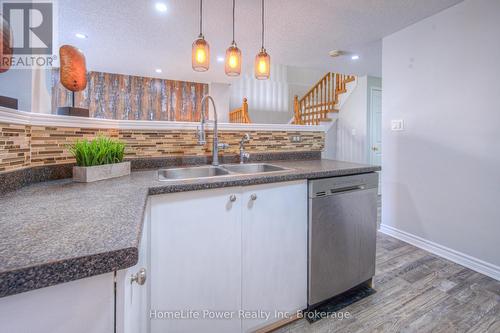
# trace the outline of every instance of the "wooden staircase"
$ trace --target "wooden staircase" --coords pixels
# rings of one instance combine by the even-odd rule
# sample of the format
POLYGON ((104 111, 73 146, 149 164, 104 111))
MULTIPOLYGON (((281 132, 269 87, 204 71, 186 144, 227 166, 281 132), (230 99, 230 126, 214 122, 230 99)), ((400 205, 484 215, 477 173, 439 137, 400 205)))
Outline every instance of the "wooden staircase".
POLYGON ((247 98, 244 98, 243 101, 242 107, 230 111, 229 115, 229 119, 230 123, 251 123, 250 116, 249 118, 248 111, 248 103, 247 98))
POLYGON ((303 125, 318 125, 323 122, 333 121, 328 116, 329 113, 334 113, 340 111, 335 107, 338 105, 340 96, 347 92, 347 84, 351 82, 355 81, 356 77, 352 75, 348 75, 329 72, 317 83, 299 100, 297 94, 294 98, 294 118, 292 124, 303 125))

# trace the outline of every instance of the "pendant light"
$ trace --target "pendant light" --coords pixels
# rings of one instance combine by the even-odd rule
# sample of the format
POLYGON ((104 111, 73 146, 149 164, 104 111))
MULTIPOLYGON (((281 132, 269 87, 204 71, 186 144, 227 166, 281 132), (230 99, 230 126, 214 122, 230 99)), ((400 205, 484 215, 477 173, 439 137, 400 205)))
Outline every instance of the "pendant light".
POLYGON ((260 51, 255 59, 254 70, 256 79, 263 80, 269 79, 270 75, 270 57, 265 48, 264 47, 264 0, 262 0, 262 46, 260 51))
POLYGON ((208 43, 206 42, 202 33, 202 26, 203 4, 203 0, 200 0, 200 33, 197 39, 193 42, 192 47, 192 66, 193 70, 201 72, 209 70, 210 58, 210 48, 208 43))
POLYGON ((233 38, 231 46, 226 50, 225 61, 225 71, 226 75, 231 76, 239 76, 241 72, 241 67, 242 55, 240 50, 237 46, 235 40, 235 0, 233 0, 233 27, 232 34, 233 38))

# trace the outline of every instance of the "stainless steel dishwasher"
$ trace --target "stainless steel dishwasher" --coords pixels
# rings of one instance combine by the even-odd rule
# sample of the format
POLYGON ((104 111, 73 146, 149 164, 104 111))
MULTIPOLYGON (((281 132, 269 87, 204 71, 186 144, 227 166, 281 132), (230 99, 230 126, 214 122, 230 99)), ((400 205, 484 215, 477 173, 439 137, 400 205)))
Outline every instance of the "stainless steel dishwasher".
POLYGON ((309 218, 308 302, 309 308, 313 307, 358 285, 371 279, 375 273, 375 261, 376 241, 378 176, 377 172, 357 175, 314 180, 309 182, 309 218))

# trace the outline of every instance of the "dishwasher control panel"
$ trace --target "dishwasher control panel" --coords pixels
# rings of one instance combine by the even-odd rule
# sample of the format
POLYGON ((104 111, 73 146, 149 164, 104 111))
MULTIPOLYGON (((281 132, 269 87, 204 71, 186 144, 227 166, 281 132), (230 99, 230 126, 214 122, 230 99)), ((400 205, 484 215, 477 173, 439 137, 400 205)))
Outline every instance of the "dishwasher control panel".
POLYGON ((313 198, 325 196, 348 191, 377 188, 378 184, 378 173, 371 173, 361 174, 355 175, 334 177, 330 178, 313 180, 309 181, 309 198, 313 198))

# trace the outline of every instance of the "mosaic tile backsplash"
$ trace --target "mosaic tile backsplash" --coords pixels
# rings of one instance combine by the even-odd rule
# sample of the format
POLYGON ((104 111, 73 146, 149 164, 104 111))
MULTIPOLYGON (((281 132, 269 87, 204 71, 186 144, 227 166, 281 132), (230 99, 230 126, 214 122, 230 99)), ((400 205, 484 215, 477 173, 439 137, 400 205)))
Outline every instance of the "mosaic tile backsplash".
MULTIPOLYGON (((102 134, 122 140, 126 145, 126 159, 169 157, 176 156, 211 156, 211 142, 212 132, 208 132, 208 143, 203 146, 198 145, 195 130, 130 130, 35 126, 19 125, 0 123, 0 173, 34 166, 75 163, 67 149, 68 145, 78 139, 85 138, 93 138, 99 134, 102 134)), ((219 131, 220 141, 230 145, 229 149, 221 150, 221 154, 228 154, 235 155, 239 153, 239 142, 244 133, 248 132, 251 136, 250 142, 246 144, 246 150, 250 153, 265 153, 315 151, 322 151, 324 147, 324 133, 320 131, 316 132, 278 131, 262 131, 219 131), (291 141, 291 136, 302 136, 302 141, 298 143, 291 141)))

